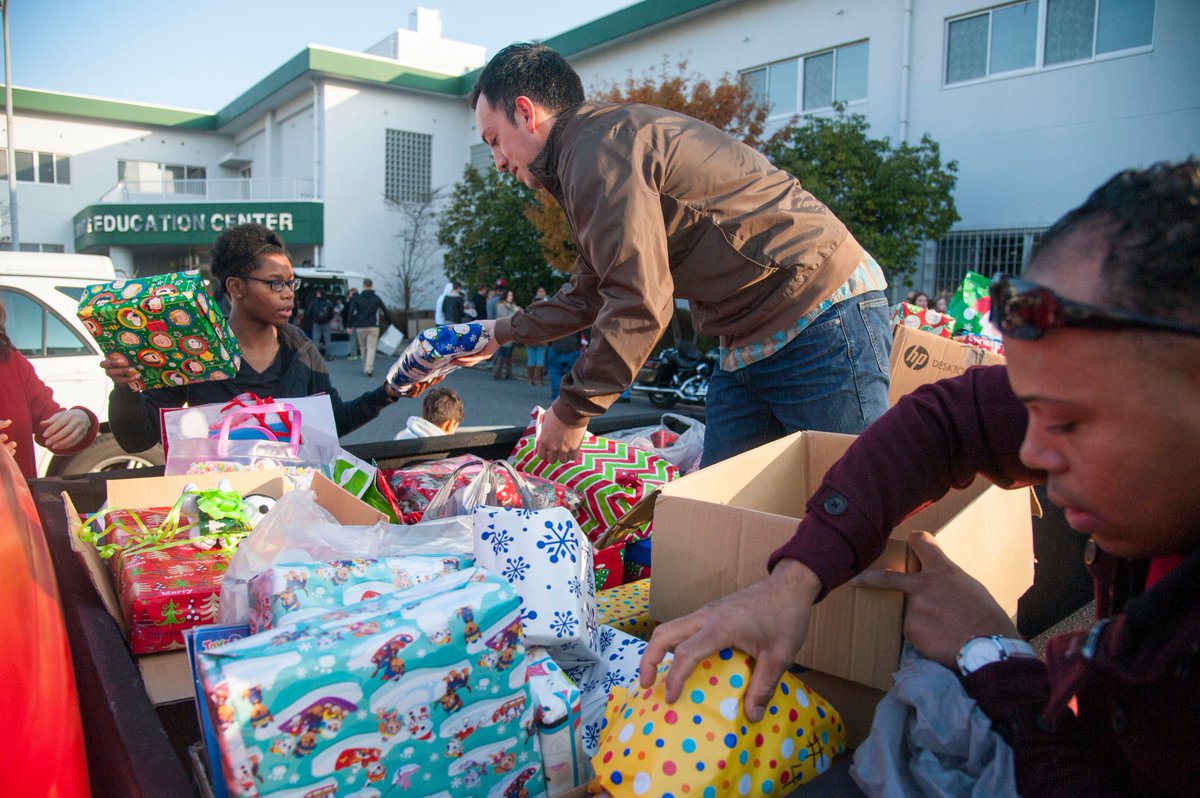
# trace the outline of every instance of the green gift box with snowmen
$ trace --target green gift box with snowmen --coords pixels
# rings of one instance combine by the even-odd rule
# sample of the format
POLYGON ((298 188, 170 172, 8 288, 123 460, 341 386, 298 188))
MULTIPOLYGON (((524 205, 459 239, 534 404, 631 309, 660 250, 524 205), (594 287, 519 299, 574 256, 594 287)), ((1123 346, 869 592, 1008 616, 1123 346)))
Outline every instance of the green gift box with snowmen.
POLYGON ((241 350, 216 302, 208 294, 204 280, 196 270, 89 285, 80 300, 77 315, 107 357, 124 360, 141 371, 141 379, 132 385, 136 388, 176 387, 199 381, 229 379, 235 375, 240 364, 241 350))
POLYGON ((232 795, 289 798, 317 795, 487 796, 536 798, 545 794, 533 703, 527 683, 519 598, 506 581, 479 568, 468 568, 416 585, 405 591, 380 596, 198 653, 205 697, 217 734, 227 785, 232 795))

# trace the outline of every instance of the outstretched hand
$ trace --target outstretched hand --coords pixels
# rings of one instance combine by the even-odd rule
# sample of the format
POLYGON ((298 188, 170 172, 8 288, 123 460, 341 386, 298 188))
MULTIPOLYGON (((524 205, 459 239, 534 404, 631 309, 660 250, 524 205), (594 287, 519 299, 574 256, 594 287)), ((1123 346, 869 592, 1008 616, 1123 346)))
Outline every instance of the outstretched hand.
POLYGON ((473 366, 490 358, 501 346, 501 342, 496 339, 495 332, 496 320, 484 320, 477 323, 483 324, 488 340, 482 350, 473 355, 458 357, 452 361, 455 366, 466 367, 473 366))
POLYGON ((786 558, 778 564, 770 576, 739 591, 717 600, 690 614, 657 627, 642 656, 639 675, 641 687, 648 688, 654 684, 657 668, 668 651, 674 651, 674 659, 665 676, 665 698, 671 704, 679 697, 686 679, 704 658, 724 648, 734 648, 751 656, 755 662, 744 700, 744 710, 749 721, 759 721, 785 670, 789 666, 805 638, 813 604, 822 587, 815 574, 805 564, 786 558))
POLYGON ((883 570, 866 571, 855 578, 854 583, 859 587, 901 590, 908 596, 903 633, 924 656, 953 669, 957 655, 966 641, 979 636, 999 635, 1016 639, 1020 636, 1008 615, 994 600, 983 585, 950 560, 927 531, 909 532, 908 543, 923 565, 919 572, 907 574, 883 570))

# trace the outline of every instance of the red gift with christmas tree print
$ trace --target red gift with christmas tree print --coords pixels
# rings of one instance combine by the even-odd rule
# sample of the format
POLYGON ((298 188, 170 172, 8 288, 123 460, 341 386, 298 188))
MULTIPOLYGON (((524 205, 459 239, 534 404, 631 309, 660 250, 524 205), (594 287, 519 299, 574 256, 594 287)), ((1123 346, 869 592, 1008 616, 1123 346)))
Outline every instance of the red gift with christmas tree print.
POLYGON ((220 548, 205 550, 189 544, 116 556, 116 580, 122 613, 130 631, 132 653, 140 654, 184 648, 183 629, 215 623, 217 619, 221 581, 234 551, 220 548))

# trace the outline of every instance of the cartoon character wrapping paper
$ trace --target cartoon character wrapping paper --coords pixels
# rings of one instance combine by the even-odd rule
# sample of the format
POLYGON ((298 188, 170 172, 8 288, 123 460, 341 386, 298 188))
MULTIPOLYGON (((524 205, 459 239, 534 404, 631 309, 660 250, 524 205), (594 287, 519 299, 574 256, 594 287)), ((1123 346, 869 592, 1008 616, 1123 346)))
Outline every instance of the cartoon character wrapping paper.
POLYGON ((217 304, 207 293, 204 279, 194 270, 90 285, 85 289, 76 314, 108 358, 124 361, 140 370, 141 379, 130 385, 136 389, 180 386, 199 381, 229 379, 236 375, 240 364, 241 350, 217 304))
POLYGON ((248 585, 250 603, 249 620, 252 633, 290 624, 371 598, 407 589, 474 564, 473 557, 447 553, 443 555, 410 555, 377 559, 363 558, 310 562, 279 563, 251 578, 248 585))
POLYGON ((216 727, 228 786, 233 795, 290 798, 315 795, 485 796, 489 798, 532 798, 545 793, 519 617, 519 600, 506 582, 475 567, 420 584, 411 590, 378 597, 279 629, 199 652, 204 691, 216 727), (466 607, 474 621, 463 621, 466 607))
POLYGON ((665 703, 663 675, 670 665, 661 666, 654 686, 646 690, 635 684, 625 690, 615 690, 609 702, 599 748, 592 761, 595 773, 588 792, 620 798, 628 796, 770 796, 783 794, 823 773, 845 748, 845 731, 839 715, 826 701, 791 673, 785 673, 760 722, 752 723, 743 714, 742 703, 751 672, 751 659, 743 653, 726 649, 699 662, 686 682, 680 698, 673 704, 665 703))

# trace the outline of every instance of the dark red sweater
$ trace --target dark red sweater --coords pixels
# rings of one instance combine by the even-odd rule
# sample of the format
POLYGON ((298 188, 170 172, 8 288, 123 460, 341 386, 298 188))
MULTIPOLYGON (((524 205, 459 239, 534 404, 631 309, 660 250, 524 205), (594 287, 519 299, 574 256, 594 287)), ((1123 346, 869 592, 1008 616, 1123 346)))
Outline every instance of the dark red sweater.
MULTIPOLYGON (((1099 616, 1110 618, 1095 636, 1094 652, 1085 657, 1087 632, 1055 638, 1048 647, 1047 661, 1015 659, 986 666, 964 680, 965 688, 1014 747, 1018 790, 1028 798, 1039 796, 1200 795, 1200 589, 1200 551, 1196 551, 1149 590, 1144 590, 1146 564, 1117 560, 1089 546, 1099 616), (1078 697, 1079 717, 1066 708, 1071 696, 1078 697)), ((794 537, 769 559, 772 568, 783 556, 801 561, 817 572, 826 593, 868 566, 881 552, 890 530, 910 513, 981 474, 1004 486, 1027 484, 1045 476, 1022 466, 1018 457, 1028 415, 1011 391, 1004 367, 975 368, 960 377, 925 386, 904 399, 867 429, 826 475, 794 537)))
MULTIPOLYGON (((40 423, 63 409, 54 399, 52 390, 40 380, 28 359, 17 350, 10 350, 6 357, 0 357, 0 420, 11 419, 13 424, 1 432, 17 443, 15 460, 26 479, 36 478, 37 472, 33 442, 45 446, 40 423)), ((59 450, 55 454, 70 454, 86 448, 94 441, 98 430, 98 420, 95 414, 81 407, 91 418, 91 427, 88 435, 80 444, 69 450, 59 450)))

